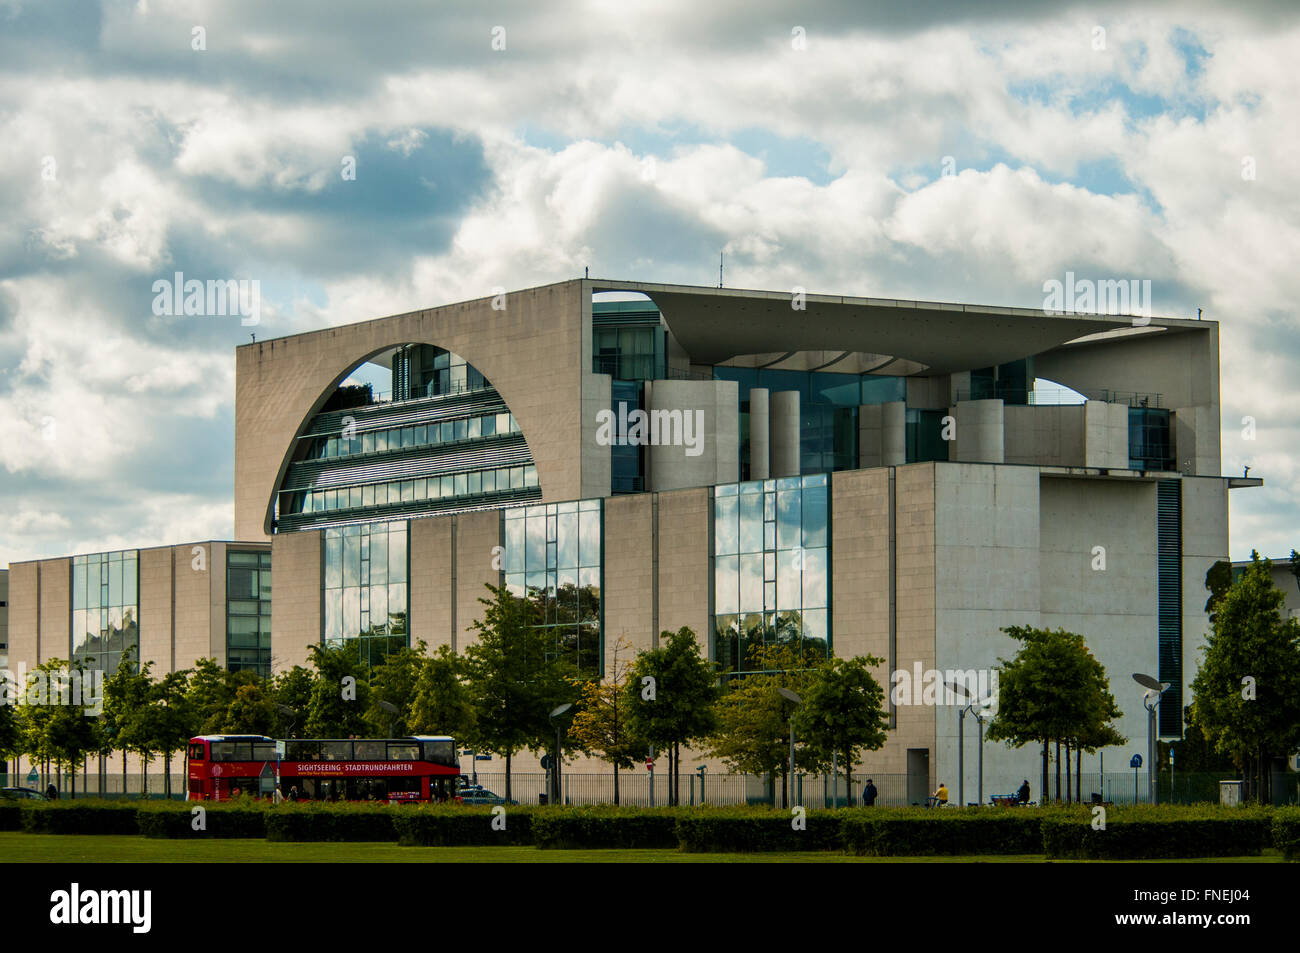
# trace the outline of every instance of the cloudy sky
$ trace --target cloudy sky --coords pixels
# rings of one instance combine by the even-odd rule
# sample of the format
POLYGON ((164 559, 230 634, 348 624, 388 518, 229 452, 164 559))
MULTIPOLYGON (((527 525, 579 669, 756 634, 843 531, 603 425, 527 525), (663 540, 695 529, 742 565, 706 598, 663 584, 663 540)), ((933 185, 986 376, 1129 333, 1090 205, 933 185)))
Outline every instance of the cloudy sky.
POLYGON ((1300 431, 1295 415, 1300 287, 1300 13, 1293 4, 1078 4, 967 0, 823 4, 626 0, 545 3, 277 0, 0 0, 0 562, 232 535, 234 345, 260 339, 582 275, 714 285, 719 251, 726 252, 728 286, 1042 307, 1044 280, 1076 275, 1151 279, 1154 313, 1222 321, 1223 472, 1264 477, 1265 488, 1232 492, 1232 556, 1299 549, 1300 431), (153 283, 179 271, 189 278, 258 279, 261 319, 155 315, 153 283), (1242 439, 1242 417, 1256 419, 1255 440, 1242 439))

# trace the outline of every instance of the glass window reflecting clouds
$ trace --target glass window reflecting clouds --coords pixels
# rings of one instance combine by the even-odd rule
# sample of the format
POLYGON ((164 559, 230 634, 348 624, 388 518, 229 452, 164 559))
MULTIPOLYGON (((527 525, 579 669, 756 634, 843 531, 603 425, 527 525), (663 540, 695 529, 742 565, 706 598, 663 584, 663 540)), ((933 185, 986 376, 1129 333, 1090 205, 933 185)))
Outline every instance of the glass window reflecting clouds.
POLYGON ((743 672, 752 648, 776 641, 794 642, 821 657, 828 657, 832 646, 829 625, 829 589, 828 476, 816 475, 716 486, 714 502, 714 624, 713 658, 725 668, 743 672))
POLYGON ((138 550, 132 550, 73 557, 72 569, 71 658, 91 668, 98 668, 110 673, 116 670, 124 652, 131 650, 135 670, 139 665, 138 589, 138 550))
POLYGON ((602 615, 601 611, 603 500, 595 500, 511 508, 503 511, 503 567, 506 585, 517 596, 531 595, 542 602, 544 625, 554 632, 556 651, 584 675, 599 675, 602 670, 602 615))
POLYGON ((408 559, 408 523, 402 521, 329 528, 325 529, 323 641, 328 645, 339 646, 354 640, 362 659, 377 665, 389 652, 409 646, 407 573, 408 559))

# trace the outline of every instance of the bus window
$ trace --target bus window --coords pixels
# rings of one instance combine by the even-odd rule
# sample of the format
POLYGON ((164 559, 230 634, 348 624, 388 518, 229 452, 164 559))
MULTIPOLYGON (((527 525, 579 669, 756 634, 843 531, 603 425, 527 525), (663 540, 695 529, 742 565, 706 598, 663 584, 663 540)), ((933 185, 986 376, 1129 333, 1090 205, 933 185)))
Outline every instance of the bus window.
POLYGON ((201 742, 197 742, 189 745, 189 759, 192 761, 205 761, 207 757, 206 750, 206 744, 201 742))
POLYGON ((354 741, 354 752, 353 759, 360 761, 374 761, 385 759, 386 742, 374 740, 354 741))
POLYGON ((424 760, 439 764, 454 766, 456 763, 454 742, 450 740, 441 740, 424 742, 424 760))
POLYGON ((271 761, 276 760, 276 751, 274 742, 257 742, 253 744, 252 756, 252 760, 257 761, 271 761))
POLYGON ((252 742, 211 742, 211 760, 215 762, 222 761, 252 761, 252 742))
POLYGON ((352 751, 353 743, 349 741, 325 741, 321 743, 322 755, 322 760, 331 761, 341 761, 352 760, 352 751))
POLYGON ((320 760, 321 754, 320 743, 316 741, 299 741, 291 740, 287 742, 286 760, 299 762, 320 760))
POLYGON ((419 745, 412 743, 389 743, 387 746, 387 759, 393 761, 420 760, 419 755, 419 745))

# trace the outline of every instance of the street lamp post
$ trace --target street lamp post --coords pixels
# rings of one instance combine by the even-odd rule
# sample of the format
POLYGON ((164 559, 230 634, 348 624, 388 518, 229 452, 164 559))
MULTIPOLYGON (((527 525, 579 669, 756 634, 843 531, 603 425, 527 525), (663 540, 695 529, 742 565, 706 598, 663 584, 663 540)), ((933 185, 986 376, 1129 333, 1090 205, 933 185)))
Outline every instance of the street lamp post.
POLYGON ((1138 684, 1147 689, 1142 701, 1148 713, 1148 754, 1147 759, 1149 786, 1149 799, 1152 804, 1158 803, 1156 760, 1156 742, 1157 720, 1156 712, 1162 695, 1170 687, 1170 683, 1163 683, 1151 676, 1135 672, 1132 677, 1138 684))
POLYGON ((795 775, 795 747, 794 724, 795 713, 797 709, 803 702, 802 698, 795 692, 785 687, 781 687, 777 690, 782 696, 794 704, 790 717, 789 756, 789 763, 787 781, 787 808, 789 800, 793 799, 793 787, 795 775))
POLYGON ((565 703, 554 709, 549 716, 556 728, 556 739, 555 752, 552 761, 552 771, 553 795, 551 799, 552 804, 560 803, 561 793, 560 753, 562 746, 562 738, 563 724, 559 719, 573 707, 571 703, 565 703))
MULTIPOLYGON (((959 723, 958 739, 959 795, 958 801, 960 806, 965 806, 964 791, 964 718, 968 711, 973 715, 977 723, 979 743, 979 753, 978 768, 979 772, 978 787, 978 804, 983 806, 983 719, 985 711, 976 707, 974 701, 968 701, 966 705, 958 709, 959 723)), ((948 688, 965 699, 971 698, 965 688, 950 680, 946 684, 948 688)))
MULTIPOLYGON (((286 730, 286 735, 291 737, 293 729, 296 723, 296 712, 292 709, 285 705, 277 703, 276 707, 281 714, 290 716, 289 726, 286 730)), ((275 783, 277 791, 281 785, 281 780, 280 749, 278 744, 276 749, 277 759, 275 783)))

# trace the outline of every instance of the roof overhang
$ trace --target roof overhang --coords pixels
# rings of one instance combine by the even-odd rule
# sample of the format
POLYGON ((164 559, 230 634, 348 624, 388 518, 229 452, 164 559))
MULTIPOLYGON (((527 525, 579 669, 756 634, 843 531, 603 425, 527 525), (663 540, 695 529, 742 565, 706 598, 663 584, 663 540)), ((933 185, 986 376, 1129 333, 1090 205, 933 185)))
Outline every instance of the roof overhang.
POLYGON ((1057 314, 1041 310, 874 298, 804 294, 796 310, 793 293, 590 279, 591 292, 638 292, 650 298, 693 363, 716 364, 746 354, 791 351, 841 350, 887 355, 923 364, 927 373, 952 373, 995 365, 1041 353, 1087 336, 1142 327, 1170 329, 1203 329, 1208 322, 1112 315, 1057 314))

